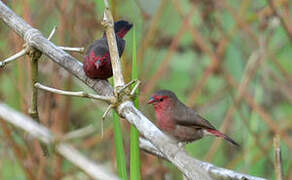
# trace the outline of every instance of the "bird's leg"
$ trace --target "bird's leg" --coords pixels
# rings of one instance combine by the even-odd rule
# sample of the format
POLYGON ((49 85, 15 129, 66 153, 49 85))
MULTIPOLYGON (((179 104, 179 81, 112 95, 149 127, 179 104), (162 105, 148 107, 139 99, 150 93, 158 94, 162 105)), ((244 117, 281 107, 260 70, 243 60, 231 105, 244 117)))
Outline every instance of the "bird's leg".
MULTIPOLYGON (((65 51, 72 52, 77 52, 82 53, 84 52, 84 48, 82 47, 70 47, 58 46, 59 48, 65 51)), ((51 40, 51 39, 55 33, 57 28, 55 25, 54 27, 47 39, 50 40, 51 40)))
POLYGON ((106 115, 110 112, 109 111, 115 106, 112 104, 110 104, 107 108, 102 117, 101 126, 101 134, 103 138, 104 133, 103 128, 106 115))

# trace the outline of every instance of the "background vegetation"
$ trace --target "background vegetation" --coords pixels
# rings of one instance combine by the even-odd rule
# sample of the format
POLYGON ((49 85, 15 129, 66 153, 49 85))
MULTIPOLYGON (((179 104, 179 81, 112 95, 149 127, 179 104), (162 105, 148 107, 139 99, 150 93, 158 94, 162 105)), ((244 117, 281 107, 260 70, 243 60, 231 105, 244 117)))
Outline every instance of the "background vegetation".
MULTIPOLYGON (((139 71, 139 78, 142 82, 139 99, 141 109, 147 116, 155 121, 153 108, 146 104, 148 98, 156 89, 169 89, 174 91, 182 101, 196 109, 213 124, 241 144, 242 148, 238 150, 221 140, 209 137, 188 145, 186 150, 196 158, 227 168, 254 175, 274 179, 273 136, 280 134, 285 179, 292 179, 292 166, 291 161, 292 153, 292 62, 292 21, 291 17, 292 3, 287 0, 274 0, 274 6, 269 5, 269 1, 235 0, 203 0, 179 0, 111 0, 112 9, 115 19, 125 19, 133 23, 136 29, 137 53, 137 63, 139 71)), ((102 0, 72 1, 3 0, 4 2, 29 23, 47 35, 56 24, 59 28, 52 41, 59 45, 87 47, 93 41, 102 36, 103 29, 100 23, 103 16, 104 5, 102 0)), ((100 119, 107 105, 98 101, 92 101, 85 99, 65 97, 40 91, 39 96, 39 108, 41 122, 58 134, 93 124, 97 129, 96 133, 83 139, 74 140, 74 145, 92 159, 104 163, 117 172, 115 154, 112 117, 107 117, 103 138, 100 132, 100 119)), ((0 120, 0 179, 26 179, 25 171, 29 168, 41 175, 42 179, 87 179, 86 175, 56 154, 44 159, 38 145, 24 133, 0 120)), ((29 58, 25 57, 0 69, 0 99, 19 111, 27 113, 29 108, 31 91, 29 82, 30 76, 29 58)), ((39 62, 40 80, 43 84, 60 89, 71 90, 89 89, 61 68, 43 56, 39 62)), ((167 177, 174 179, 182 178, 180 173, 168 163, 155 157, 141 152, 141 165, 142 179, 161 179, 167 177)), ((0 26, 0 61, 22 48, 23 41, 1 21, 0 26)), ((128 82, 131 78, 132 46, 132 30, 126 37, 127 45, 122 61, 125 75, 128 82)), ((129 164, 130 128, 126 121, 121 120, 127 164, 129 164)), ((72 53, 74 56, 82 61, 83 54, 72 53)))

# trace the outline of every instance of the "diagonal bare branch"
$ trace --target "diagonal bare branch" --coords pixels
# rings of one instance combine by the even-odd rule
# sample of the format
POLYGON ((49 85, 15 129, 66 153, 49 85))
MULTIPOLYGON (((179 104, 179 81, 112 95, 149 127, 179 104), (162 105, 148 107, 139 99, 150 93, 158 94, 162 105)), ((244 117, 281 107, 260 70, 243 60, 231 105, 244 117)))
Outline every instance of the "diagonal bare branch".
MULTIPOLYGON (((49 145, 55 143, 55 136, 50 130, 36 122, 29 117, 14 110, 7 106, 7 105, 0 102, 0 118, 27 132, 32 136, 37 139, 49 145)), ((117 180, 118 178, 107 170, 106 168, 101 165, 96 164, 98 163, 93 162, 84 156, 78 151, 69 144, 65 143, 57 143, 55 146, 57 152, 68 160, 75 165, 81 169, 91 177, 95 179, 106 179, 117 180)))
MULTIPOLYGON (((214 166, 214 165, 209 163, 203 162, 200 161, 201 165, 200 168, 203 169, 210 174, 210 176, 214 179, 240 179, 259 180, 263 180, 263 178, 259 178, 252 176, 239 173, 229 170, 214 166)), ((147 140, 143 138, 140 138, 139 141, 140 145, 139 146, 145 151, 152 154, 165 159, 167 160, 163 153, 162 153, 154 146, 147 140)), ((199 160, 192 159, 192 161, 197 161, 199 160)), ((196 162, 190 162, 193 163, 198 163, 196 162)))

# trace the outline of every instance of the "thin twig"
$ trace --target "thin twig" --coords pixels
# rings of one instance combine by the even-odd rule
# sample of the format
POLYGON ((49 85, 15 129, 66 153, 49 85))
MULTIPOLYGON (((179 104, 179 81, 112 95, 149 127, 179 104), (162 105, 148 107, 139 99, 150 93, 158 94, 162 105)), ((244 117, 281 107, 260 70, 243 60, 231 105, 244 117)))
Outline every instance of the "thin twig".
POLYGON ((0 61, 0 67, 3 67, 7 64, 15 60, 16 60, 21 57, 25 55, 27 51, 25 50, 27 49, 22 49, 22 50, 8 58, 2 61, 0 61))
MULTIPOLYGON (((28 47, 26 44, 27 47, 25 49, 27 53, 30 58, 31 74, 31 88, 32 92, 31 99, 31 106, 29 110, 29 113, 32 118, 37 122, 40 123, 38 111, 38 93, 37 88, 34 87, 34 85, 38 80, 38 61, 42 54, 41 51, 38 50, 32 47, 28 47)), ((49 155, 48 149, 44 143, 40 142, 40 146, 41 146, 44 157, 49 155)))
POLYGON ((138 87, 140 86, 141 82, 142 81, 137 80, 137 82, 133 89, 132 90, 130 94, 131 96, 135 96, 134 95, 138 87))
POLYGON ((109 9, 109 5, 108 0, 104 0, 105 8, 108 9, 109 9))
POLYGON ((72 52, 76 52, 83 53, 85 48, 83 47, 70 47, 58 46, 59 48, 65 51, 72 52))
POLYGON ((54 26, 54 27, 47 39, 50 40, 51 40, 51 39, 55 33, 57 28, 57 26, 54 26))
POLYGON ((115 106, 112 104, 110 104, 107 108, 102 117, 101 126, 101 134, 102 138, 104 134, 104 123, 106 115, 110 112, 109 111, 115 106))
MULTIPOLYGON (((82 47, 72 47, 58 46, 59 48, 65 51, 77 52, 82 53, 84 52, 84 48, 82 47)), ((47 39, 50 40, 51 40, 51 39, 55 33, 57 28, 57 26, 54 26, 54 27, 49 36, 47 39)))
POLYGON ((34 87, 53 93, 67 96, 71 96, 85 98, 89 98, 99 100, 101 100, 113 104, 111 103, 115 103, 115 98, 113 97, 106 96, 102 96, 94 94, 83 92, 85 91, 80 91, 76 92, 60 90, 43 85, 39 83, 35 83, 34 87))
POLYGON ((104 121, 106 116, 111 109, 112 107, 113 109, 114 105, 110 104, 107 108, 102 117, 103 122, 104 121))
POLYGON ((276 180, 283 180, 282 162, 281 154, 280 143, 280 136, 278 135, 276 135, 273 140, 274 144, 274 158, 275 158, 274 162, 274 166, 275 170, 276 180))
POLYGON ((33 48, 32 47, 29 53, 31 65, 31 87, 32 91, 31 102, 31 106, 29 112, 30 116, 39 123, 40 123, 38 112, 37 103, 38 92, 36 87, 34 87, 34 84, 37 83, 38 79, 38 61, 42 54, 41 52, 33 48))

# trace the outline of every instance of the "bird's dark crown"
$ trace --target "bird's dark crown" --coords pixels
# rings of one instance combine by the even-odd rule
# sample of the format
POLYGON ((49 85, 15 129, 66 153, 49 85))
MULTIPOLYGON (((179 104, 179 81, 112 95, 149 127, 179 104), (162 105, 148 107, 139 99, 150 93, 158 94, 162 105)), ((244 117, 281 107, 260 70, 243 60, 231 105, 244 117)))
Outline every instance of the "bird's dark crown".
POLYGON ((177 99, 177 97, 172 91, 168 90, 160 90, 156 91, 153 95, 154 96, 167 96, 171 98, 177 99))
POLYGON ((132 28, 133 25, 131 24, 127 21, 123 20, 118 20, 120 21, 116 21, 114 25, 115 33, 117 33, 121 30, 124 29, 128 30, 132 28))

